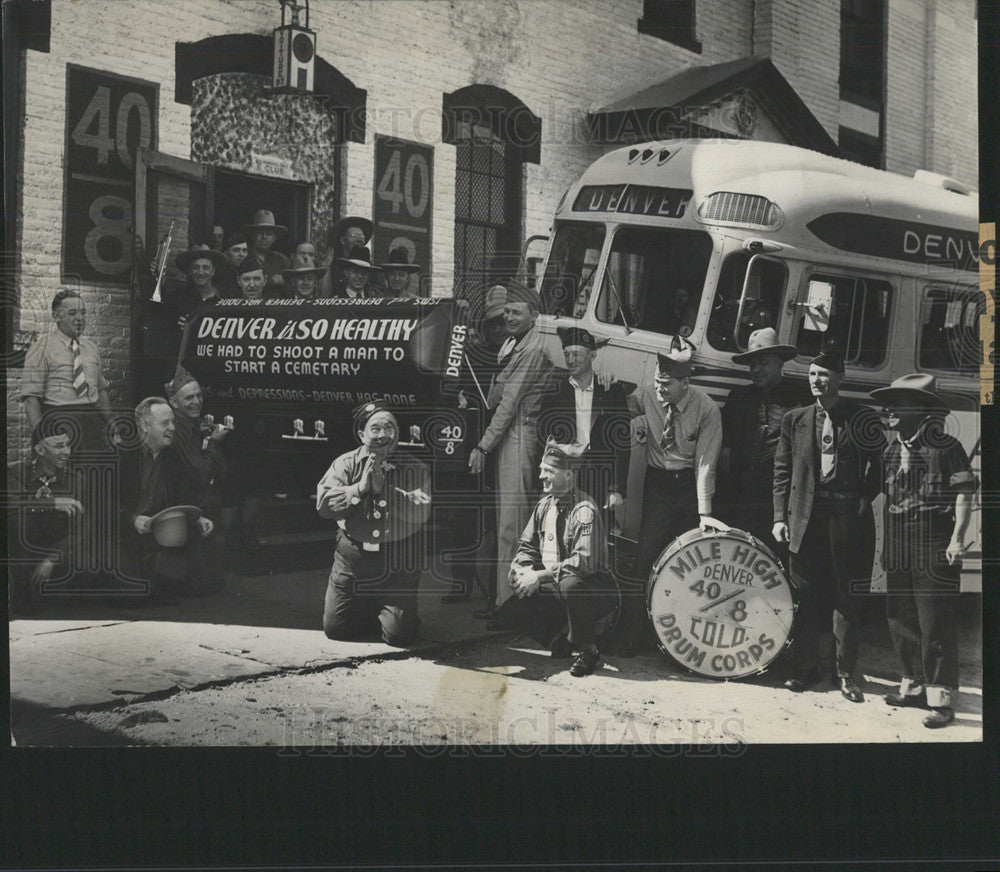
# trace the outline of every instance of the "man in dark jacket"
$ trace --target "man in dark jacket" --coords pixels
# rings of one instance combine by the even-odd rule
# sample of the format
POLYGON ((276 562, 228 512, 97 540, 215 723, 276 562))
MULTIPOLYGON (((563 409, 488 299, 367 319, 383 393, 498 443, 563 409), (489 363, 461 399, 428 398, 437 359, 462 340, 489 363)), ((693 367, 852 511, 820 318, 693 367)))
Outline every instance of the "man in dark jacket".
POLYGON ((815 403, 785 413, 774 463, 773 500, 775 541, 789 543, 791 580, 798 592, 799 603, 792 657, 795 674, 784 684, 790 691, 801 692, 819 681, 819 644, 829 600, 833 600, 833 633, 836 645, 836 675, 843 696, 853 702, 864 701, 854 678, 860 643, 862 590, 870 583, 871 565, 863 565, 864 543, 874 537, 874 523, 870 505, 879 490, 879 448, 884 440, 880 421, 874 410, 840 396, 839 387, 845 370, 842 354, 830 350, 811 360, 808 379, 815 403))

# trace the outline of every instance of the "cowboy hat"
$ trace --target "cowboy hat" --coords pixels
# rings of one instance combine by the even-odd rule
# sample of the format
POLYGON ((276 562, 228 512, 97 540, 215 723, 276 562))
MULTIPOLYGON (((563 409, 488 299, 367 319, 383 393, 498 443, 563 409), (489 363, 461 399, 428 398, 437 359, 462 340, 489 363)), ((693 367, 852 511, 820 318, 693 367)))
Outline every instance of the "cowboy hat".
POLYGON ((371 262, 371 256, 368 247, 356 245, 352 247, 349 257, 340 257, 336 258, 336 262, 346 265, 352 265, 357 267, 374 271, 381 271, 380 267, 374 266, 371 262))
POLYGON ((913 373, 896 378, 888 387, 872 390, 869 395, 884 407, 892 408, 901 401, 907 401, 910 405, 919 404, 922 409, 928 412, 939 412, 948 415, 949 407, 937 392, 936 378, 929 374, 913 373))
POLYGON ((778 344, 776 331, 771 326, 753 331, 750 335, 746 351, 733 356, 732 361, 737 364, 749 364, 754 357, 764 354, 772 354, 778 356, 784 362, 792 359, 797 356, 798 350, 794 345, 778 344))
POLYGON ((358 216, 346 216, 336 222, 330 229, 327 236, 327 244, 331 245, 339 241, 340 237, 347 228, 351 226, 356 226, 361 229, 364 235, 366 244, 370 241, 373 231, 373 223, 368 219, 358 216))
POLYGON ((422 269, 418 264, 410 263, 407 250, 403 246, 399 246, 391 250, 386 261, 380 265, 381 269, 386 270, 400 270, 408 272, 418 272, 422 269))
POLYGON ((175 259, 176 267, 183 272, 188 272, 190 265, 193 261, 202 259, 209 260, 212 264, 216 271, 222 269, 226 264, 225 256, 221 252, 211 249, 206 245, 198 245, 178 254, 175 259))
POLYGON ((278 233, 288 232, 285 226, 276 224, 274 215, 271 211, 262 209, 255 212, 253 218, 253 222, 243 227, 244 231, 251 235, 256 230, 273 230, 278 233))
POLYGON ((186 544, 188 536, 188 523, 201 517, 201 510, 193 506, 175 506, 162 510, 151 519, 153 535, 159 545, 163 547, 180 547, 186 544))
POLYGON ((281 274, 286 281, 292 278, 313 275, 319 278, 327 272, 326 267, 315 267, 312 258, 299 254, 295 254, 292 259, 292 264, 290 268, 283 270, 281 274))

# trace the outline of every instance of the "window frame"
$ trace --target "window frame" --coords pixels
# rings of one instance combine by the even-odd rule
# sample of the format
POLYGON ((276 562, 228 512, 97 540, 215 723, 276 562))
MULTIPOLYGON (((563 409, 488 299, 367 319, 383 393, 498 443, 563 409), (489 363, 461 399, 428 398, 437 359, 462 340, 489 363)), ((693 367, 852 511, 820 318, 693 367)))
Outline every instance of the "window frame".
MULTIPOLYGON (((982 364, 982 358, 971 368, 967 370, 953 367, 936 367, 921 363, 921 351, 923 347, 923 336, 924 330, 923 315, 931 294, 935 292, 942 292, 965 296, 967 301, 976 300, 977 304, 985 301, 985 293, 972 284, 950 285, 943 282, 929 282, 919 286, 919 303, 917 312, 920 319, 920 329, 916 332, 914 344, 914 366, 916 371, 932 373, 938 375, 942 374, 957 378, 978 377, 982 364)), ((977 330, 982 314, 981 310, 977 315, 977 330)), ((980 345, 981 352, 986 350, 980 345)), ((963 316, 965 306, 967 302, 963 306, 963 316)))
POLYGON ((732 259, 746 256, 747 260, 740 289, 740 296, 734 300, 738 308, 732 330, 738 332, 747 290, 747 281, 751 266, 758 261, 779 265, 784 273, 781 291, 775 304, 775 320, 774 329, 780 336, 782 321, 787 309, 786 302, 791 276, 790 266, 788 261, 768 253, 750 253, 741 247, 724 253, 720 262, 714 285, 712 303, 706 323, 705 341, 714 352, 737 354, 746 350, 735 338, 732 331, 725 335, 734 340, 735 349, 717 347, 711 339, 716 299, 720 291, 721 279, 726 266, 732 259))
POLYGON ((697 54, 702 54, 703 45, 697 38, 697 0, 643 0, 643 17, 637 20, 637 28, 639 33, 663 40, 697 54), (676 23, 675 16, 683 15, 682 3, 687 6, 686 20, 681 24, 676 23))
MULTIPOLYGON (((580 315, 575 314, 577 303, 574 299, 572 309, 574 314, 562 313, 557 316, 581 320, 590 311, 598 273, 603 275, 602 266, 609 237, 609 226, 603 222, 576 220, 561 220, 556 224, 549 247, 539 288, 544 310, 549 314, 553 314, 551 305, 552 301, 546 294, 546 286, 549 269, 552 263, 552 257, 559 234, 566 227, 577 227, 598 228, 601 233, 601 238, 596 262, 594 266, 585 304, 580 315)), ((578 284, 577 293, 577 299, 580 293, 578 284)), ((581 266, 586 264, 585 258, 581 266)), ((581 280, 583 275, 581 270, 581 280)))

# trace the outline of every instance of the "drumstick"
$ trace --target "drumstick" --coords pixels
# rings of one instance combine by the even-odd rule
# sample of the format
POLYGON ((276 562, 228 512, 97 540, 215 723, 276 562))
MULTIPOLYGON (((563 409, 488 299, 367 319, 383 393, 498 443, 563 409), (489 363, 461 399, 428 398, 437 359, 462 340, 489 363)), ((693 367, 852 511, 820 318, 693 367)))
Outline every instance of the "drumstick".
POLYGON ((705 612, 739 595, 744 592, 743 589, 738 589, 698 610, 701 612, 705 612))

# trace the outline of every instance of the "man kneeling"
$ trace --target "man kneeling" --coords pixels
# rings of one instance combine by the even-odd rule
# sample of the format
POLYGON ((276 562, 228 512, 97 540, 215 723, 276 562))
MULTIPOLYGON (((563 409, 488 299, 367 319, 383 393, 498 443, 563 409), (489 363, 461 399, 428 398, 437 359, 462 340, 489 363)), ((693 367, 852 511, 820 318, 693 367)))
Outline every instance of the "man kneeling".
POLYGON ((570 668, 571 676, 580 677, 591 674, 603 664, 597 646, 597 636, 618 609, 617 589, 610 571, 606 534, 600 512, 594 500, 576 486, 573 458, 554 442, 546 445, 540 465, 539 477, 544 492, 520 538, 517 552, 510 568, 510 580, 516 595, 505 606, 508 622, 548 647, 554 657, 570 657, 575 649, 581 652, 570 668))
POLYGON ((367 636, 377 616, 385 643, 401 647, 412 643, 420 626, 417 614, 417 590, 426 546, 421 532, 429 516, 430 476, 426 464, 397 449, 399 428, 395 418, 381 401, 364 404, 354 411, 354 426, 362 446, 337 458, 317 486, 317 511, 322 518, 336 519, 340 528, 325 599, 323 628, 328 639, 347 640, 367 636))

